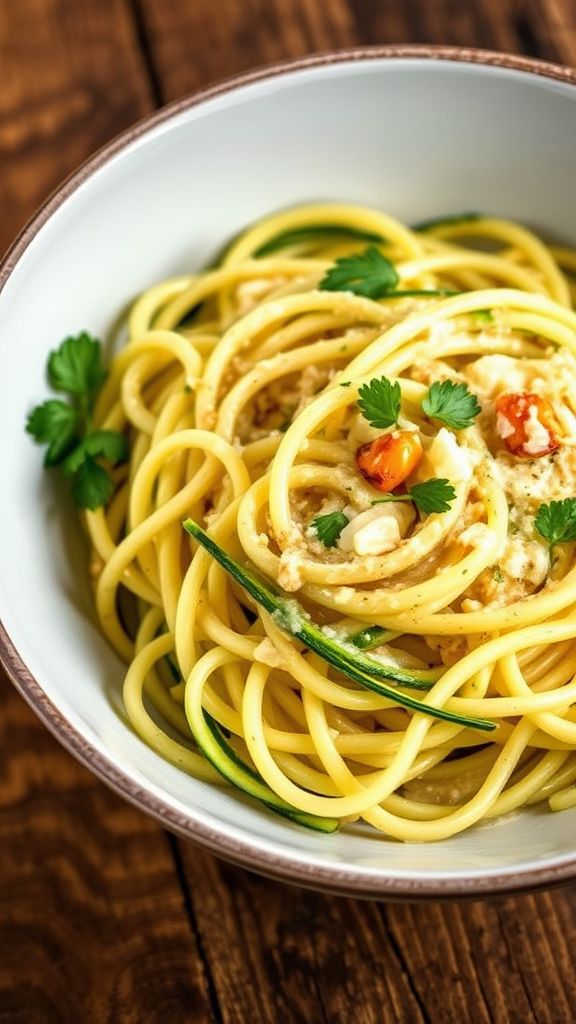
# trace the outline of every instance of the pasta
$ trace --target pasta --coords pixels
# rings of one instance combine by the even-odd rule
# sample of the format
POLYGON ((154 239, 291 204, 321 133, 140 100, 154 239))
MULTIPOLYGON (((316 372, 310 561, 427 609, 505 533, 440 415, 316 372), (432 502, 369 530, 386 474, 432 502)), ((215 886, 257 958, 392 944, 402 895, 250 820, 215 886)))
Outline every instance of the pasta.
POLYGON ((375 209, 320 203, 272 215, 241 234, 212 269, 154 284, 133 303, 93 413, 97 428, 123 431, 130 439, 130 461, 113 469, 114 494, 105 507, 84 511, 100 627, 128 666, 123 695, 130 724, 148 745, 183 770, 215 784, 226 778, 294 821, 328 831, 360 819, 394 839, 419 842, 445 839, 475 824, 543 800, 555 811, 576 805, 576 313, 576 252, 547 245, 519 224, 487 217, 454 218, 411 229, 375 209))

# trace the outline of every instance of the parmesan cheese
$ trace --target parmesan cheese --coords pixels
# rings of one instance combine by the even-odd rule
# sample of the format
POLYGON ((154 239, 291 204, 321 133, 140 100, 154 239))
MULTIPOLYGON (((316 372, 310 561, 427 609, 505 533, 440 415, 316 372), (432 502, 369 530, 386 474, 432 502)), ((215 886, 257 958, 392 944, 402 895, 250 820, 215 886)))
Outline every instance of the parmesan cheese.
POLYGON ((381 555, 396 548, 414 520, 415 514, 412 506, 398 503, 392 503, 383 505, 376 505, 354 517, 348 525, 343 529, 338 541, 338 547, 344 551, 354 552, 359 556, 381 555))
POLYGON ((543 456, 532 461, 516 459, 508 453, 500 452, 494 462, 495 478, 505 491, 510 507, 518 512, 527 509, 533 509, 542 502, 560 499, 576 492, 576 451, 574 447, 566 446, 551 456, 543 456))
POLYGON ((303 581, 300 573, 302 560, 300 551, 288 548, 282 552, 279 562, 278 582, 283 589, 289 592, 297 591, 302 585, 303 581))
POLYGON ((481 452, 459 445, 454 435, 442 426, 427 453, 427 461, 431 466, 433 475, 442 478, 446 478, 452 482, 468 482, 472 477, 474 468, 481 458, 481 452))
POLYGON ((467 366, 464 372, 465 376, 481 397, 492 398, 504 391, 520 391, 525 389, 527 385, 527 361, 504 355, 495 354, 482 357, 467 366))
POLYGON ((496 532, 484 523, 476 522, 464 529, 458 538, 459 542, 467 546, 474 548, 478 548, 486 546, 491 546, 494 542, 497 536, 496 532))
POLYGON ((508 418, 499 411, 496 418, 496 429, 499 436, 503 439, 509 437, 515 433, 515 429, 508 418))
POLYGON ((550 445, 550 433, 547 428, 540 420, 538 414, 538 407, 535 405, 530 405, 528 411, 528 416, 524 424, 526 439, 523 446, 526 454, 537 456, 546 452, 550 445))
POLYGON ((537 541, 528 539, 519 534, 509 539, 500 562, 500 568, 512 578, 518 580, 525 580, 537 586, 545 580, 549 570, 549 559, 546 549, 537 541))
POLYGON ((259 278, 246 281, 239 284, 236 290, 236 299, 238 306, 238 316, 243 317, 262 302, 265 297, 271 290, 283 284, 287 279, 279 275, 267 278, 259 278))

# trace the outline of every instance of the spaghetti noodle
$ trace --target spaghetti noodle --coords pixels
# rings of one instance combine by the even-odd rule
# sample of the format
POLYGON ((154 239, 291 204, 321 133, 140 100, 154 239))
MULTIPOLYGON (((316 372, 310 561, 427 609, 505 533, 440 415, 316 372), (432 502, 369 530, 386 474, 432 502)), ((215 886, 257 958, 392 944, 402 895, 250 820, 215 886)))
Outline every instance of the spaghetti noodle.
POLYGON ((328 830, 360 818, 389 836, 406 841, 440 840, 487 819, 545 799, 554 810, 576 805, 576 533, 548 536, 536 527, 576 495, 576 253, 545 244, 519 224, 483 217, 453 219, 410 229, 380 212, 356 206, 324 204, 299 208, 264 219, 241 235, 212 269, 152 286, 134 303, 127 320, 128 342, 113 360, 93 415, 98 428, 124 431, 130 438, 130 462, 114 471, 115 493, 106 507, 83 513, 91 544, 98 616, 105 635, 129 666, 123 691, 129 722, 147 744, 183 770, 213 782, 227 779, 297 822, 328 830), (358 268, 371 265, 376 278, 363 285, 358 268))

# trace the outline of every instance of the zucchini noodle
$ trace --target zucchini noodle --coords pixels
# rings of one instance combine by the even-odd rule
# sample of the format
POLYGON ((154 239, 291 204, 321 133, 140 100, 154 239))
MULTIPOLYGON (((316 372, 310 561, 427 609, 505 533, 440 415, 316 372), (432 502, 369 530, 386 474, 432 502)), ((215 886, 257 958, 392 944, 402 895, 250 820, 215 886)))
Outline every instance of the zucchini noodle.
POLYGON ((262 220, 234 240, 215 267, 153 285, 135 301, 119 332, 119 346, 93 412, 96 429, 123 431, 130 443, 130 461, 113 469, 114 494, 106 507, 81 513, 90 541, 96 607, 102 631, 128 667, 124 688, 125 709, 133 729, 160 756, 208 783, 228 781, 294 822, 327 831, 361 819, 390 838, 420 842, 446 838, 478 823, 545 800, 553 811, 576 806, 576 536, 550 547, 536 525, 541 505, 576 497, 576 252, 546 244, 519 224, 482 216, 452 218, 411 229, 380 212, 353 205, 317 204, 285 211, 262 220), (359 451, 372 451, 385 435, 417 438, 420 462, 392 492, 360 469, 359 451), (398 282, 377 296, 326 287, 326 276, 341 260, 365 254, 368 246, 392 265, 398 282), (424 412, 432 386, 447 381, 476 397, 477 414, 460 428, 424 412), (382 685, 368 688, 299 635, 298 622, 317 627, 324 643, 338 644, 348 662, 367 657, 382 685), (363 414, 362 397, 372 381, 384 379, 401 389, 396 422, 382 428, 363 414), (227 571, 229 558, 251 573, 289 611, 274 613, 227 571), (450 483, 450 497, 444 509, 419 508, 412 487, 432 480, 450 483), (537 402, 522 421, 501 420, 501 403, 521 394, 537 402), (190 518, 226 556, 219 559, 182 526, 190 518), (329 542, 320 535, 320 518, 338 526, 329 542), (523 449, 513 445, 515 428, 524 430, 523 449), (542 402, 552 411, 555 435, 542 412, 542 402))

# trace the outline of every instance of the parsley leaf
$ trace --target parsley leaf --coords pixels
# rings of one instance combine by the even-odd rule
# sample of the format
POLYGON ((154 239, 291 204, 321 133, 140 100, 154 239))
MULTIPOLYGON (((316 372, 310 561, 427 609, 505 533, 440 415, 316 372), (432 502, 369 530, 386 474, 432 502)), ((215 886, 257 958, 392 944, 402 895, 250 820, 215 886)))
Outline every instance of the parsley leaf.
POLYGON ((323 543, 326 548, 334 547, 342 531, 349 521, 347 516, 342 511, 336 511, 316 517, 311 523, 311 526, 315 531, 319 540, 323 543))
POLYGON ((429 389, 427 394, 422 403, 422 409, 427 416, 440 422, 451 429, 460 430, 469 427, 480 412, 481 408, 476 396, 471 393, 466 384, 446 380, 441 382, 435 381, 429 389))
POLYGON ((27 418, 26 431, 31 434, 38 443, 48 445, 44 461, 45 466, 52 466, 57 464, 65 458, 73 447, 76 440, 76 425, 77 417, 75 411, 68 403, 57 400, 48 400, 34 409, 27 418))
POLYGON ((361 386, 358 392, 358 405, 363 416, 371 425, 377 428, 386 428, 394 425, 398 420, 400 414, 401 398, 401 389, 398 381, 393 382, 384 376, 380 378, 374 378, 368 383, 361 386))
POLYGON ((427 513, 442 513, 448 511, 451 503, 456 497, 456 491, 446 478, 432 478, 424 482, 412 485, 409 492, 411 498, 420 512, 427 513))
POLYGON ((74 395, 85 395, 92 401, 106 376, 102 362, 101 343, 85 331, 76 336, 66 338, 57 349, 50 354, 48 361, 48 379, 52 389, 74 395))
POLYGON ((64 475, 71 477, 73 498, 80 508, 94 509, 107 503, 114 492, 114 484, 106 468, 97 459, 104 458, 113 464, 127 460, 128 454, 128 441, 122 432, 111 430, 93 430, 91 423, 91 413, 98 391, 106 375, 102 360, 101 343, 84 331, 77 336, 66 338, 58 348, 49 355, 47 367, 48 379, 53 389, 68 394, 68 401, 51 399, 36 407, 28 416, 26 429, 38 443, 48 445, 44 462, 45 466, 50 467, 60 464, 64 475))
POLYGON ((92 456, 87 455, 78 469, 73 475, 72 486, 72 493, 75 503, 81 508, 93 510, 101 506, 106 505, 112 495, 114 487, 111 477, 105 469, 97 463, 92 456))
POLYGON ((535 528, 542 537, 547 540, 551 550, 556 544, 576 541, 576 498, 569 497, 564 499, 540 505, 537 511, 535 519, 535 528))
POLYGON ((391 494, 373 501, 372 505, 392 501, 413 501, 419 512, 426 514, 447 512, 452 502, 456 497, 456 492, 452 484, 445 478, 432 478, 426 481, 413 485, 406 494, 398 495, 391 494))
POLYGON ((395 288, 399 281, 399 277, 392 262, 384 256, 380 252, 375 246, 369 246, 362 253, 348 257, 338 258, 322 279, 319 285, 320 290, 339 291, 351 291, 358 295, 374 299, 384 296, 395 288))
POLYGON ((89 457, 103 456, 113 463, 125 461, 128 454, 128 445, 126 437, 119 432, 111 430, 101 430, 89 434, 74 450, 65 461, 63 469, 66 474, 73 474, 78 470, 89 457))
POLYGON ((434 297, 451 296, 460 293, 455 290, 446 288, 432 289, 411 288, 403 290, 398 290, 399 277, 393 263, 388 259, 374 246, 370 246, 361 253, 337 259, 318 285, 320 290, 347 291, 373 299, 384 298, 388 299, 423 296, 434 297))

